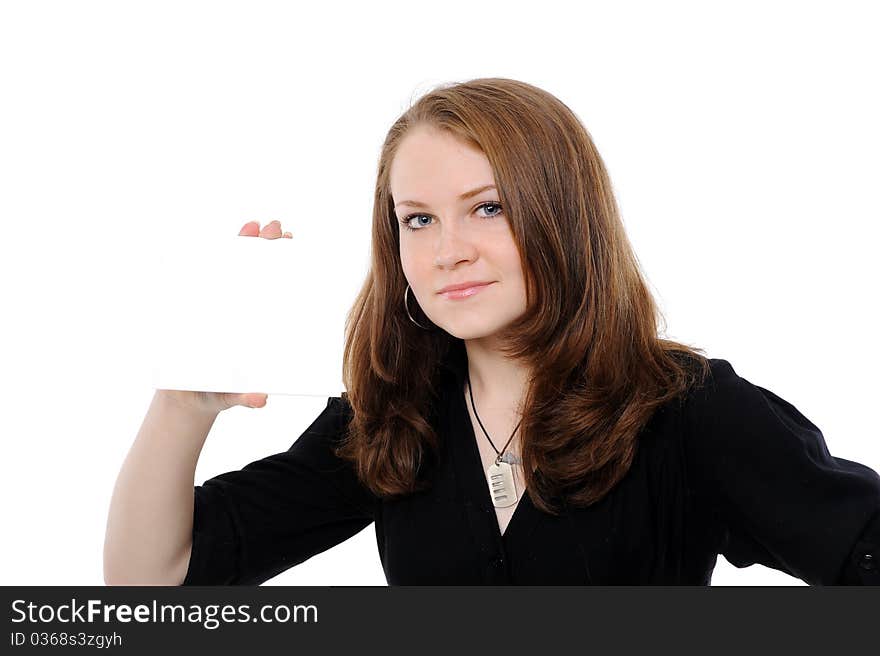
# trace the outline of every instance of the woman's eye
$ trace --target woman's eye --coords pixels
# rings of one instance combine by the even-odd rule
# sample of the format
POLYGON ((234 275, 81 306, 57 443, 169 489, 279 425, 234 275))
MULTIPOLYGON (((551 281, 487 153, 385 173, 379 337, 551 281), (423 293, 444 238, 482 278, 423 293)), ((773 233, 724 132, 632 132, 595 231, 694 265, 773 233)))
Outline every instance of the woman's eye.
POLYGON ((415 214, 414 215, 410 215, 405 218, 401 221, 404 227, 411 231, 418 230, 422 228, 413 228, 410 224, 411 221, 415 219, 426 218, 431 219, 427 215, 415 214))
MULTIPOLYGON (((407 230, 414 231, 421 230, 424 226, 430 224, 418 224, 423 227, 416 228, 411 226, 411 221, 422 218, 431 219, 430 215, 422 214, 411 214, 399 221, 407 230)), ((500 203, 494 202, 485 202, 476 207, 475 210, 478 210, 486 208, 497 208, 487 216, 481 217, 489 219, 494 218, 503 212, 500 203)))
POLYGON ((485 218, 492 218, 497 215, 501 213, 501 207, 499 203, 492 202, 488 202, 480 205, 477 209, 480 209, 488 207, 493 207, 498 209, 485 218))

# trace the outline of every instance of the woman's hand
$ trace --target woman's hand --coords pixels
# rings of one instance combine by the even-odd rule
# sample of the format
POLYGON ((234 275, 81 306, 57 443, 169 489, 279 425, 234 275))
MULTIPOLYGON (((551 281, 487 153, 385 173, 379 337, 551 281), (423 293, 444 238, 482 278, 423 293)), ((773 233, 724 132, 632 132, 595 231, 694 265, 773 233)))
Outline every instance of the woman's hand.
POLYGON ((259 222, 253 221, 246 223, 240 231, 239 236, 261 237, 269 239, 284 238, 292 238, 291 232, 285 232, 282 234, 280 222, 276 220, 269 222, 261 231, 259 222))
POLYGON ((267 401, 267 395, 263 393, 230 393, 161 389, 157 389, 155 393, 176 405, 200 415, 215 415, 225 410, 238 405, 253 408, 260 408, 265 406, 267 401))

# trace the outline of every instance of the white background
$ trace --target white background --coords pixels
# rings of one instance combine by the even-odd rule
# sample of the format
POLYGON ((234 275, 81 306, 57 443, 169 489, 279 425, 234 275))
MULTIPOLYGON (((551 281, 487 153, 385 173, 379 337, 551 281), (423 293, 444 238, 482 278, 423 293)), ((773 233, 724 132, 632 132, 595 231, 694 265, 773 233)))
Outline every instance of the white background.
MULTIPOLYGON (((343 3, 179 2, 4 2, 0 7, 0 267, 2 271, 2 497, 4 521, 0 583, 101 585, 105 521, 115 478, 152 398, 145 301, 157 272, 153 254, 167 241, 236 234, 247 220, 273 220, 338 262, 338 275, 362 281, 369 255, 372 190, 379 147, 389 126, 411 101, 438 83, 493 76, 517 78, 551 91, 577 113, 593 137, 609 169, 629 236, 667 318, 667 334, 730 361, 740 375, 783 396, 821 428, 832 454, 880 468, 876 429, 878 153, 877 28, 869 2, 610 3, 414 2, 343 3)), ((196 483, 288 447, 323 408, 327 400, 272 396, 264 409, 233 408, 218 417, 198 464, 196 483)), ((385 585, 372 527, 266 584, 385 585)), ((803 585, 799 580, 759 566, 738 570, 720 558, 712 584, 803 585)), ((253 290, 277 289, 277 303, 293 303, 295 281, 254 278, 253 290)), ((249 338, 255 353, 294 338, 268 326, 249 338)))

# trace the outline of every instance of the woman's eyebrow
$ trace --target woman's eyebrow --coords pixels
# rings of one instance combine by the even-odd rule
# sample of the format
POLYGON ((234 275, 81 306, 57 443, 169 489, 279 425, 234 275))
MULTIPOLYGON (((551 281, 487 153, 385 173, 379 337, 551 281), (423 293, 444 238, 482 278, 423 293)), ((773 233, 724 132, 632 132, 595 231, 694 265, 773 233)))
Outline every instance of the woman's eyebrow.
MULTIPOLYGON (((465 200, 480 193, 489 189, 494 189, 496 188, 494 184, 489 184, 471 190, 462 194, 457 198, 460 200, 465 200)), ((402 205, 409 205, 414 207, 429 208, 428 204, 422 202, 409 200, 398 202, 394 207, 396 208, 402 205)))

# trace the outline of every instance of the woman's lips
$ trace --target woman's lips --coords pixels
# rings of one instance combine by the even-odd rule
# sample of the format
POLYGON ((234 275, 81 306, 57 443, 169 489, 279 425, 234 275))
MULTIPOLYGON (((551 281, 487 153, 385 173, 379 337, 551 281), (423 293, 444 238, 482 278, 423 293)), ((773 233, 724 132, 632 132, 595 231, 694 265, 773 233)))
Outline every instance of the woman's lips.
POLYGON ((441 293, 440 295, 445 298, 451 300, 465 299, 474 296, 489 286, 494 283, 487 283, 462 289, 459 289, 441 293))

